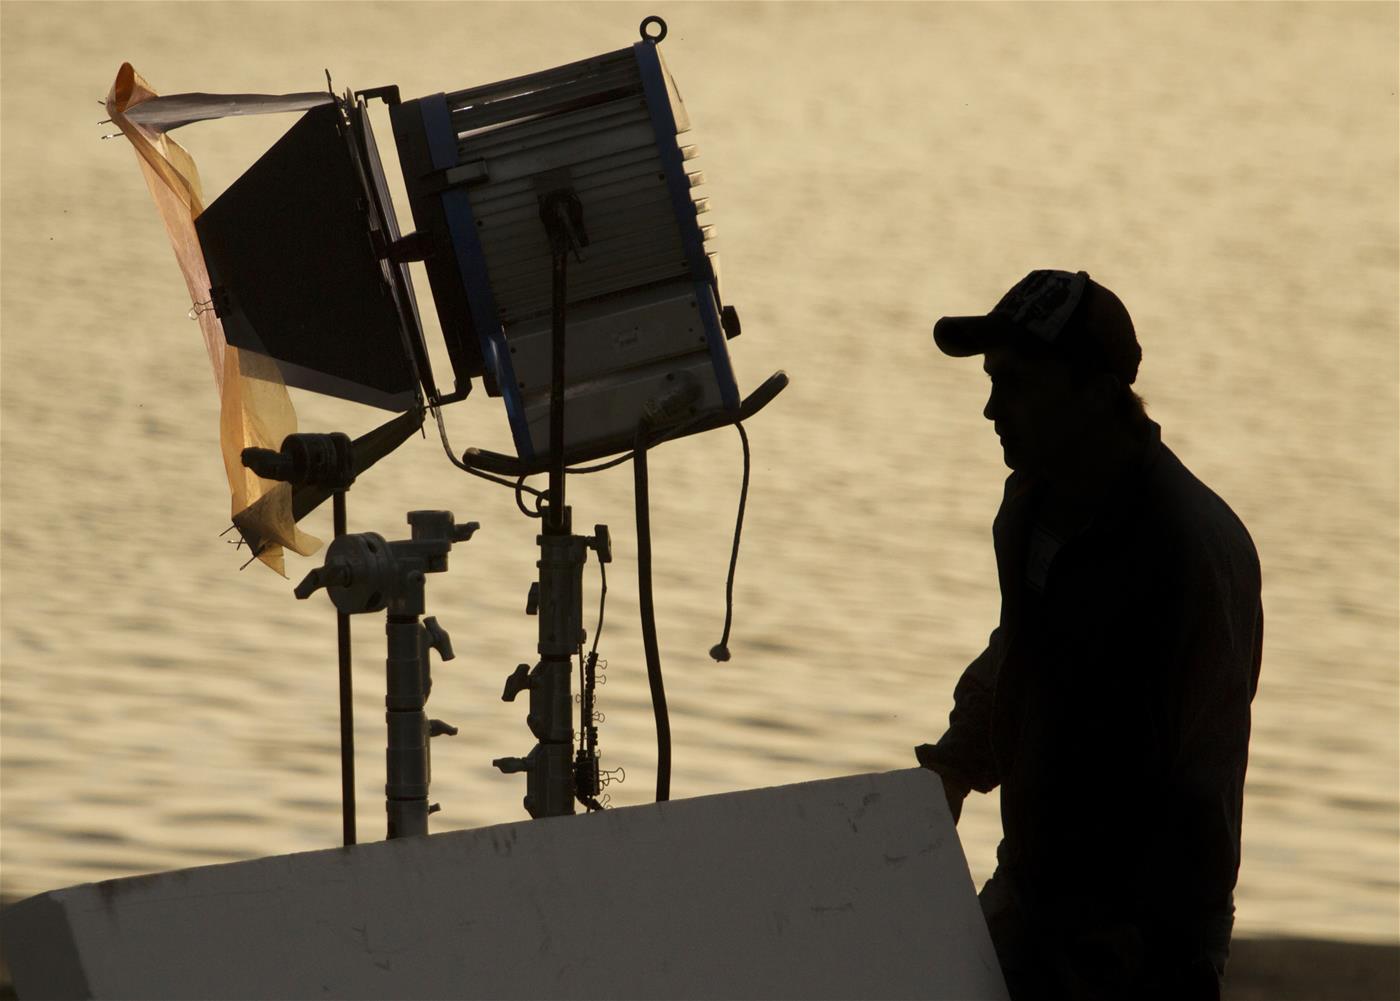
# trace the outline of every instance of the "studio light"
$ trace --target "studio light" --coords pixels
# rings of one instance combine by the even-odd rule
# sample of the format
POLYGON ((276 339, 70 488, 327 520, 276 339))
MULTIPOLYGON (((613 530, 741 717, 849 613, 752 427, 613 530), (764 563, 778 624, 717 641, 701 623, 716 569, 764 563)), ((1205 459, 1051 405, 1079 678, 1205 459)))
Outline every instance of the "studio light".
POLYGON ((393 410, 462 399, 479 376, 489 394, 502 398, 517 455, 470 454, 475 465, 511 472, 544 470, 551 456, 552 335, 560 304, 567 312, 562 455, 570 463, 631 449, 640 421, 664 416, 680 435, 731 421, 742 405, 726 342, 740 331, 737 313, 721 301, 713 226, 700 224, 709 200, 696 194, 704 180, 687 137, 690 121, 659 48, 661 21, 651 18, 630 47, 512 80, 404 101, 395 86, 347 93, 310 110, 195 221, 211 281, 209 299, 233 345, 274 358, 288 385, 393 410), (387 104, 416 231, 401 236, 366 104, 377 97, 387 104), (434 382, 408 264, 423 261, 454 376, 452 392, 441 392, 434 382), (551 194, 567 194, 570 209, 563 225, 570 255, 564 301, 557 305, 549 220, 542 224, 541 205, 551 194))
POLYGON ((589 552, 596 555, 604 596, 612 540, 606 525, 575 535, 566 495, 566 477, 632 460, 635 480, 639 609, 658 736, 657 799, 669 798, 670 738, 652 601, 647 452, 664 441, 729 424, 738 426, 745 463, 727 590, 724 635, 710 655, 727 661, 735 563, 749 476, 748 439, 741 424, 787 385, 781 371, 741 398, 727 344, 740 331, 737 313, 722 302, 712 228, 699 220, 707 210, 684 105, 658 48, 665 23, 651 16, 630 47, 499 83, 403 101, 394 85, 340 94, 154 96, 126 65, 107 104, 147 169, 214 359, 228 346, 220 377, 243 392, 223 391, 223 449, 261 484, 278 483, 240 513, 236 491, 234 522, 258 555, 326 497, 334 497, 335 544, 294 592, 299 599, 325 588, 338 613, 345 843, 355 841, 349 615, 386 611, 389 725, 387 803, 390 837, 427 832, 429 738, 456 729, 426 717, 430 649, 452 656, 445 632, 425 611, 425 574, 446 571, 448 551, 476 531, 444 511, 410 511, 411 539, 392 541, 370 531, 347 535, 345 494, 355 478, 413 434, 432 410, 454 465, 512 488, 524 514, 540 519, 538 576, 526 607, 539 618, 538 662, 508 676, 505 701, 529 690, 529 727, 538 743, 526 756, 494 759, 501 771, 527 773, 526 811, 543 817, 602 807, 594 693, 598 667, 597 630, 586 658, 581 584, 589 552), (193 162, 164 132, 194 120, 292 109, 300 120, 210 206, 201 208, 193 162), (294 429, 289 403, 284 384, 400 413, 367 436, 286 433, 279 445, 264 434, 263 403, 294 429), (451 450, 440 410, 467 396, 475 379, 502 401, 517 454, 451 450), (373 100, 385 102, 416 229, 402 234, 368 112, 373 100), (454 381, 445 393, 434 378, 409 266, 423 262, 454 381), (576 730, 571 686, 576 655, 582 681, 576 730), (528 486, 525 478, 546 471, 548 490, 528 486))
POLYGON ((403 102, 390 112, 417 229, 432 248, 427 268, 443 329, 474 331, 488 390, 503 396, 518 454, 526 463, 548 452, 552 283, 548 235, 540 224, 538 199, 552 190, 571 189, 581 207, 575 259, 569 263, 565 454, 572 459, 628 448, 648 403, 665 397, 678 382, 691 387, 687 415, 738 408, 739 400, 725 337, 738 332, 737 315, 721 306, 711 227, 699 223, 709 204, 694 193, 705 177, 695 167, 695 148, 678 141, 691 125, 655 40, 647 39, 619 51, 502 83, 403 102))

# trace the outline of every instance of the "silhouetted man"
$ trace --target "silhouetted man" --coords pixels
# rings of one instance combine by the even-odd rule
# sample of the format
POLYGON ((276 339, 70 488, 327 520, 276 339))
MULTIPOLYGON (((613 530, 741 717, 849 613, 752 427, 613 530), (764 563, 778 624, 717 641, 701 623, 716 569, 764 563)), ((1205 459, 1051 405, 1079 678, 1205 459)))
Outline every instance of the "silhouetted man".
POLYGON ((1010 290, 987 316, 941 318, 933 331, 938 348, 952 356, 982 355, 992 388, 983 416, 992 421, 1011 471, 993 530, 1002 602, 999 625, 956 685, 949 729, 937 743, 915 749, 919 762, 940 774, 955 821, 968 792, 1001 788, 1002 835, 997 870, 979 895, 1013 998, 1217 998, 1232 929, 1252 697, 1258 684, 1263 626, 1258 557, 1247 531, 1226 504, 1190 473, 1167 447, 1132 389, 1142 354, 1129 316, 1118 298, 1083 272, 1035 271, 1010 290))

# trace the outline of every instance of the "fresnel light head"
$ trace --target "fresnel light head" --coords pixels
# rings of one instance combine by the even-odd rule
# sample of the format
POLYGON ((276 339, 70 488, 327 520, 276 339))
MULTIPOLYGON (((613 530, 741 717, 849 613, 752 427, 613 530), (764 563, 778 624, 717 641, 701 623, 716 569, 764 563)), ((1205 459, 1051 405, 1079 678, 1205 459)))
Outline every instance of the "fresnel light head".
POLYGON ((475 377, 504 402, 517 457, 470 451, 469 463, 503 472, 541 472, 550 462, 553 291, 550 233, 540 210, 551 193, 568 193, 571 209, 564 217, 572 258, 567 279, 563 459, 573 462, 631 449, 639 424, 664 412, 680 435, 738 420, 742 406, 726 342, 740 330, 736 313, 721 302, 712 226, 700 224, 709 202, 695 193, 705 176, 695 168, 695 146, 681 144, 690 122, 657 44, 644 23, 641 40, 624 49, 499 83, 402 101, 395 86, 350 93, 313 108, 195 221, 211 284, 209 299, 232 345, 274 358, 287 384, 393 410, 462 399, 475 377), (386 101, 416 230, 401 236, 365 103, 375 97, 386 101), (456 385, 441 393, 433 378, 407 263, 419 259, 426 269, 456 385))

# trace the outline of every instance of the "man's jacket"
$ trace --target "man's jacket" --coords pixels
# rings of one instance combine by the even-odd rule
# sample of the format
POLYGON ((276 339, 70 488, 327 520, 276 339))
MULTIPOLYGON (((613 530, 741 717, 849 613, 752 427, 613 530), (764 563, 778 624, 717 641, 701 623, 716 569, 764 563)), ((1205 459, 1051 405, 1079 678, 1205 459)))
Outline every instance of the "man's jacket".
POLYGON ((1259 677, 1263 624, 1258 556, 1248 533, 1234 513, 1163 445, 1155 423, 1137 467, 1118 483, 1089 525, 1070 539, 1054 540, 1036 522, 1040 487, 1022 474, 1011 474, 993 529, 1002 599, 1000 622, 984 652, 966 669, 955 690, 949 729, 934 747, 921 748, 921 761, 981 792, 1000 785, 1003 828, 999 875, 1011 877, 1029 917, 1044 927, 1130 922, 1155 946, 1193 950, 1227 943, 1240 850, 1242 800, 1250 726, 1250 705, 1259 677))

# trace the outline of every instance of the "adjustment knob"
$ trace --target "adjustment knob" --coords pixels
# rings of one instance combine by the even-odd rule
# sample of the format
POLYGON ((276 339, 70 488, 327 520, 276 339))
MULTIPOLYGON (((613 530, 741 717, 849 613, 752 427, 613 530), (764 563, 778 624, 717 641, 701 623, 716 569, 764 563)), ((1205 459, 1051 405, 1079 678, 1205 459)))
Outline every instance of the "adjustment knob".
POLYGON ((456 736, 459 732, 458 728, 438 719, 430 719, 428 722, 428 733, 429 737, 434 737, 445 735, 456 736))
POLYGON ((492 760, 492 765, 503 773, 508 774, 529 771, 530 763, 526 758, 518 757, 505 757, 492 760))
POLYGON ((321 588, 348 587, 353 579, 351 568, 347 564, 333 563, 311 571, 294 590, 295 598, 305 599, 321 588))
POLYGON ((311 573, 293 592, 300 598, 306 597, 323 586, 337 610, 346 614, 354 614, 378 611, 385 607, 396 578, 396 565, 390 545, 377 533, 367 532, 347 535, 335 539, 327 549, 324 566, 311 573))
POLYGON ((436 650, 443 661, 450 661, 456 656, 453 651, 449 634, 441 627, 436 618, 430 616, 421 621, 425 633, 427 646, 436 650))
POLYGON ((721 326, 726 339, 732 339, 740 336, 742 329, 741 322, 737 310, 732 306, 724 306, 721 312, 721 326))
POLYGON ((530 687, 530 665, 521 663, 506 680, 501 701, 513 702, 517 695, 530 687))
POLYGON ((327 582, 324 577, 320 568, 312 570, 294 589, 294 596, 301 601, 308 598, 321 588, 327 586, 327 582))
POLYGON ((600 563, 606 564, 611 562, 612 554, 610 533, 607 525, 598 523, 595 527, 595 536, 589 540, 589 544, 596 552, 600 563))

